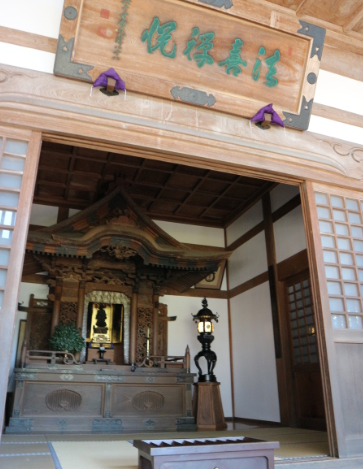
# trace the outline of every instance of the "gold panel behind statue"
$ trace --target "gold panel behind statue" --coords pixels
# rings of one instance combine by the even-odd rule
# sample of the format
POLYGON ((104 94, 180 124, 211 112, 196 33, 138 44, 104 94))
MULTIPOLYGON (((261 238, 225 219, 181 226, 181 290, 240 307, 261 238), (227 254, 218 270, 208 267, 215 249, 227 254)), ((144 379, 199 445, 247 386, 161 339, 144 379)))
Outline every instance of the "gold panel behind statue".
POLYGON ((90 303, 89 305, 87 323, 87 342, 102 344, 118 343, 122 342, 122 331, 123 309, 123 305, 116 305, 100 303, 90 303))

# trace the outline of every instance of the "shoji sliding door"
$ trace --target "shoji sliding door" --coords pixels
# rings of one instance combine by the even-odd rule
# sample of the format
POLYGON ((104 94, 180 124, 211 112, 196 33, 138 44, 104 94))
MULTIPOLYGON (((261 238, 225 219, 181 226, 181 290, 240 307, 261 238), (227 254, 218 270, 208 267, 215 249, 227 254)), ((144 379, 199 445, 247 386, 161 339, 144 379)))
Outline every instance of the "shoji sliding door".
POLYGON ((306 201, 305 214, 310 224, 310 245, 313 256, 313 274, 315 281, 317 306, 320 310, 319 318, 320 354, 325 366, 325 400, 330 410, 330 426, 335 428, 336 447, 340 456, 363 455, 363 328, 363 192, 319 184, 307 183, 305 187, 306 201))
POLYGON ((4 414, 11 350, 17 306, 18 291, 20 283, 32 201, 41 143, 40 133, 0 127, 0 375, 3 379, 0 386, 0 420, 2 424, 4 414))

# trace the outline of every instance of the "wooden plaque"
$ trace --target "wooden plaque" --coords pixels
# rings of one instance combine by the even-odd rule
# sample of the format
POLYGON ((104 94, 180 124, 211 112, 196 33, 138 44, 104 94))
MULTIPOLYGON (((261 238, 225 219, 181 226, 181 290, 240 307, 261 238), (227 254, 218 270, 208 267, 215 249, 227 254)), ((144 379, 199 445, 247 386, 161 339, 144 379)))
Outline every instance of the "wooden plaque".
POLYGON ((284 29, 273 28, 248 21, 233 13, 234 7, 231 0, 204 0, 198 3, 191 0, 71 0, 65 0, 54 71, 56 75, 92 82, 104 71, 113 67, 125 83, 127 90, 152 96, 181 101, 192 105, 205 106, 220 111, 250 118, 263 106, 273 103, 275 109, 285 121, 285 125, 300 129, 307 129, 310 116, 325 35, 325 29, 294 19, 283 23, 284 29))

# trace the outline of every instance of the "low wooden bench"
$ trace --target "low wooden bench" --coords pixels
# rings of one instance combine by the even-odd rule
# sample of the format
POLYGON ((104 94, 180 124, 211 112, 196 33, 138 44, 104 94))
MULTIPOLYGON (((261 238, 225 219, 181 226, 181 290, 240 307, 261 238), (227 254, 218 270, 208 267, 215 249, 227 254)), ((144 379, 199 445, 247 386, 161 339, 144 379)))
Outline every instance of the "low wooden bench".
POLYGON ((269 442, 246 437, 227 438, 196 439, 174 440, 135 440, 133 444, 139 451, 139 469, 161 469, 162 467, 170 469, 274 469, 274 449, 279 447, 279 442, 269 442))

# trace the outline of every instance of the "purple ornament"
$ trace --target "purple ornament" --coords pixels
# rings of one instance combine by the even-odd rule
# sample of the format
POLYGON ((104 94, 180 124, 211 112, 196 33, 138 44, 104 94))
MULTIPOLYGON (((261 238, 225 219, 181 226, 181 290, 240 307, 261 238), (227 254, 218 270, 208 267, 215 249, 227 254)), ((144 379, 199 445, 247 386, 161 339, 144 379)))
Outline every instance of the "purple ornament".
POLYGON ((265 106, 260 109, 251 119, 252 122, 261 123, 265 121, 265 113, 271 115, 271 123, 273 123, 282 127, 285 127, 283 122, 281 118, 279 116, 273 109, 273 105, 272 103, 270 104, 265 106))
POLYGON ((125 83, 119 76, 116 71, 112 68, 100 74, 93 84, 93 87, 103 86, 107 86, 108 82, 107 78, 111 78, 115 80, 116 80, 115 89, 124 91, 126 89, 125 84, 125 83))

